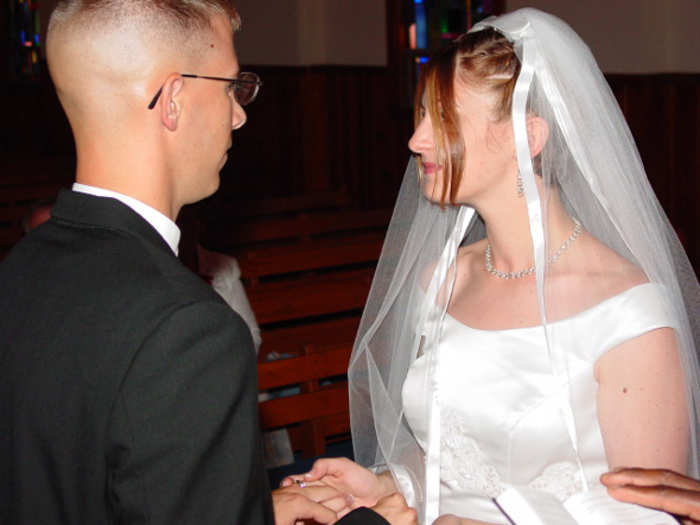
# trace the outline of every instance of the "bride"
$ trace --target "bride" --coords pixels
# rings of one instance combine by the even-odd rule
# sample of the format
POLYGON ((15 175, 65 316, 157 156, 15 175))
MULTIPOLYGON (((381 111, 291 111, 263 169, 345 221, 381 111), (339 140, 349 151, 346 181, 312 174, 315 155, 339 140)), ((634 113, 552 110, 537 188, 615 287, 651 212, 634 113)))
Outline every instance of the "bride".
POLYGON ((369 471, 347 460, 320 460, 305 478, 336 485, 352 495, 355 505, 369 504, 397 488, 416 509, 423 523, 508 523, 491 499, 510 486, 530 486, 562 499, 600 486, 599 475, 618 466, 666 468, 698 476, 698 458, 698 280, 653 193, 624 119, 587 46, 561 20, 531 8, 485 21, 431 59, 423 71, 416 99, 416 130, 408 145, 414 154, 403 183, 348 370, 355 459, 369 471))

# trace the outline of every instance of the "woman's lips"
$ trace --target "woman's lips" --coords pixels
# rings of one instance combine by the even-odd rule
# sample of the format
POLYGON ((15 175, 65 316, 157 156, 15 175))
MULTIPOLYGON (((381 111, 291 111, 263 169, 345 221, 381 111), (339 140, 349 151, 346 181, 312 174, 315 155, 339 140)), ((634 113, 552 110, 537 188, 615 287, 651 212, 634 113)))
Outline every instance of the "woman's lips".
POLYGON ((423 169, 425 174, 431 174, 441 169, 441 166, 434 163, 428 162, 423 161, 422 166, 423 164, 423 169))

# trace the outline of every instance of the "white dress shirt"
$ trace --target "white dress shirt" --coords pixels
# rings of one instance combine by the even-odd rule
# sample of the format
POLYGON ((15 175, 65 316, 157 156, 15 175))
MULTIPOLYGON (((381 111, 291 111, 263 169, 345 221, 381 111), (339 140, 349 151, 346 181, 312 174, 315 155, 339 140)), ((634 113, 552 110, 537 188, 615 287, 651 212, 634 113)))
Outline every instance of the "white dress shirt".
POLYGON ((100 197, 110 197, 118 200, 130 208, 150 224, 161 236, 169 246, 175 255, 178 255, 178 249, 181 233, 177 225, 169 218, 157 210, 134 198, 114 191, 88 185, 82 184, 75 182, 72 187, 72 190, 78 192, 92 195, 100 197))

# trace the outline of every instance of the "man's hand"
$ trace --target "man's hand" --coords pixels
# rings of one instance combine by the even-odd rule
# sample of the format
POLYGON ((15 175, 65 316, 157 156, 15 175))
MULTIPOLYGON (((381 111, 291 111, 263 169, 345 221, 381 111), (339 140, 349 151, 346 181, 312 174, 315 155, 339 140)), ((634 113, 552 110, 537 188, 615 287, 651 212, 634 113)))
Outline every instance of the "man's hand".
POLYGON ((367 469, 346 458, 330 458, 317 460, 310 471, 303 476, 296 476, 285 478, 282 483, 283 487, 293 485, 296 479, 303 479, 306 483, 315 485, 317 481, 332 487, 345 494, 352 496, 353 500, 352 508, 356 508, 361 506, 372 507, 382 498, 397 491, 389 472, 378 476, 367 469))
POLYGON ((684 525, 700 524, 700 481, 690 478, 669 470, 657 469, 626 468, 617 470, 601 475, 601 481, 608 489, 609 494, 616 499, 625 502, 633 503, 662 510, 680 517, 684 525))
POLYGON ((417 525, 417 512, 412 508, 407 506, 406 502, 403 496, 397 492, 384 497, 378 501, 376 505, 372 507, 372 510, 379 514, 392 525, 417 525))
POLYGON ((339 512, 346 512, 348 507, 346 496, 330 486, 321 485, 301 487, 294 485, 272 491, 272 497, 275 520, 275 525, 292 525, 303 520, 313 520, 318 523, 324 525, 335 523, 339 512))

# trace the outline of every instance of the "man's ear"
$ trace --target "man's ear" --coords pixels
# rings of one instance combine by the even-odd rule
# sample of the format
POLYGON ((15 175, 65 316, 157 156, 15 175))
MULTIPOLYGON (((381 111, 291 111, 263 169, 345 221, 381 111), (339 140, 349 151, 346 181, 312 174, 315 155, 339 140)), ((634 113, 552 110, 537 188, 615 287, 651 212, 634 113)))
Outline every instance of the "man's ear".
POLYGON ((173 73, 168 77, 163 85, 160 103, 160 113, 161 121, 166 128, 171 131, 176 131, 182 110, 182 93, 183 79, 179 74, 173 73))
POLYGON ((535 115, 528 115, 526 121, 530 154, 533 159, 540 154, 547 142, 549 135, 549 127, 547 122, 542 118, 535 115))

